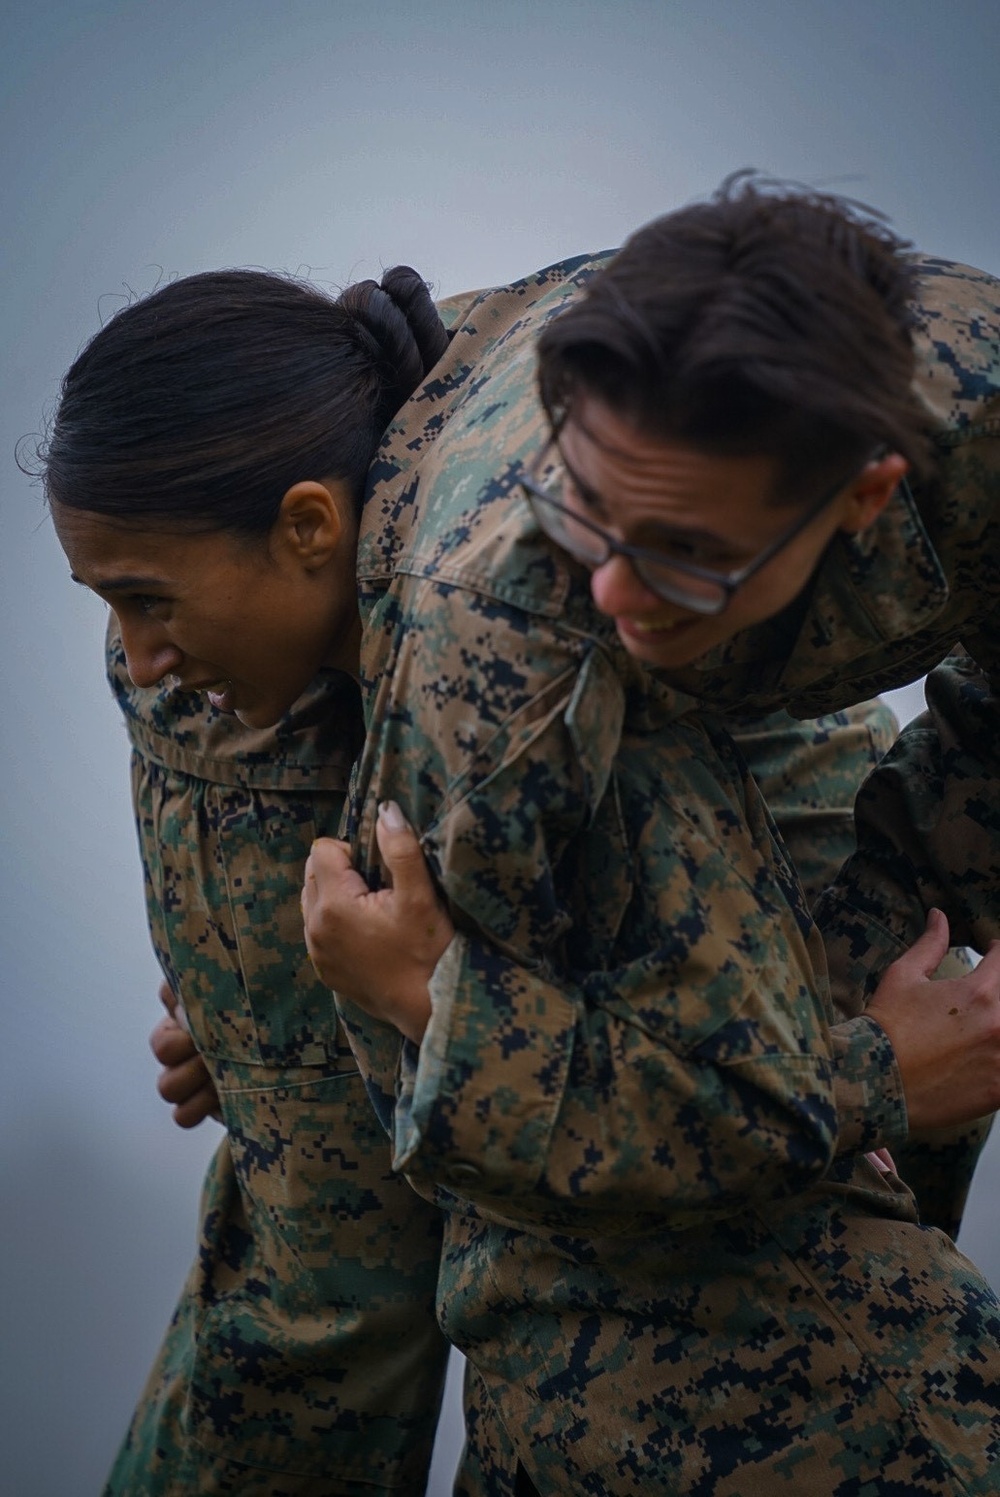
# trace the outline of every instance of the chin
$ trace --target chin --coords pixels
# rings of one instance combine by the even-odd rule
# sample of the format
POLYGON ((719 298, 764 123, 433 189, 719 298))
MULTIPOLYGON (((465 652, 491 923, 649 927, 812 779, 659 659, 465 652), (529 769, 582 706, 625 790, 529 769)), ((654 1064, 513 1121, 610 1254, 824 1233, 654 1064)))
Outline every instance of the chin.
POLYGON ((277 709, 264 707, 248 708, 242 707, 234 710, 234 716, 244 726, 250 729, 263 729, 273 727, 284 715, 286 708, 277 709))
POLYGON ((310 674, 302 680, 291 678, 275 684, 273 694, 265 685, 255 690, 246 686, 233 698, 232 709, 235 716, 244 726, 254 729, 264 729, 274 727, 290 712, 312 678, 310 674))
POLYGON ((619 630, 619 636, 628 653, 635 659, 652 668, 662 670, 681 669, 694 663, 711 649, 715 641, 706 639, 696 632, 698 626, 690 625, 673 632, 669 640, 646 638, 619 630))

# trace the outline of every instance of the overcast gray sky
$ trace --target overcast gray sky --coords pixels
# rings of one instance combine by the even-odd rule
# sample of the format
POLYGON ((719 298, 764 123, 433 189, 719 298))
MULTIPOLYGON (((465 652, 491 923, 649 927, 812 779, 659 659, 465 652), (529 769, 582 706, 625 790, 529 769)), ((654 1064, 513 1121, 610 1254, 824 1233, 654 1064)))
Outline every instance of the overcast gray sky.
MULTIPOLYGON (((262 265, 342 284, 401 260, 417 265, 442 294, 509 279, 569 254, 612 246, 641 222, 715 186, 728 171, 747 165, 844 191, 881 207, 923 248, 1000 272, 1000 195, 997 191, 999 7, 994 0, 462 0, 284 0, 169 0, 164 4, 7 0, 3 30, 3 397, 0 403, 3 724, 3 1073, 0 1084, 5 1310, 0 1488, 16 1497, 82 1497, 98 1491, 191 1257, 198 1177, 214 1138, 174 1131, 155 1095, 145 1037, 155 1018, 156 969, 149 953, 127 794, 125 741, 101 678, 102 606, 70 585, 36 489, 13 466, 14 442, 38 428, 70 360, 122 297, 151 289, 160 278, 223 265, 262 265)), ((991 1153, 962 1244, 1000 1284, 994 1205, 997 1166, 991 1153)))

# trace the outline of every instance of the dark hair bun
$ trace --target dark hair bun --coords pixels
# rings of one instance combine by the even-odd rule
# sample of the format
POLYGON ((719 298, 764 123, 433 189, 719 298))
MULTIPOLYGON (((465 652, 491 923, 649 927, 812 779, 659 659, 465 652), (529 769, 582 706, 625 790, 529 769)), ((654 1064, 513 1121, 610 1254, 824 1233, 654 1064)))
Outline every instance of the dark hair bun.
POLYGON ((448 344, 447 334, 434 305, 428 286, 419 274, 409 266, 398 266, 386 271, 380 284, 370 279, 350 285, 340 296, 339 303, 351 316, 367 339, 385 380, 386 396, 394 399, 394 409, 400 404, 399 393, 406 399, 442 355, 448 344))
POLYGON ((425 376, 442 356, 448 345, 448 336, 431 296, 430 289, 418 272, 408 266, 396 266, 385 272, 381 282, 381 289, 390 296, 405 317, 422 357, 425 376))

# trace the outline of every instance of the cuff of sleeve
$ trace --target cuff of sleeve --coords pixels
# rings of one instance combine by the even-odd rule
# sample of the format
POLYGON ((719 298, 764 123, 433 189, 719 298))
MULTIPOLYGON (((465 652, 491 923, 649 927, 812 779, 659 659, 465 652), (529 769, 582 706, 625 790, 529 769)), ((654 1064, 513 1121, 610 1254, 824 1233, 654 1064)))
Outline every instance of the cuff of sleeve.
POLYGON ((439 961, 430 981, 432 1015, 419 1050, 407 1043, 402 1052, 395 1119, 395 1168, 414 1178, 431 1180, 463 1196, 515 1197, 531 1191, 543 1173, 551 1136, 565 1092, 576 1022, 575 1007, 565 993, 484 943, 464 935, 456 935, 439 961))
MULTIPOLYGON (((410 1161, 420 1148, 420 1130, 414 1115, 414 1102, 419 1078, 422 1101, 438 1082, 447 1063, 448 1038, 457 981, 462 965, 464 936, 455 934, 436 964, 428 985, 431 1004, 431 1015, 419 1046, 405 1038, 401 1049, 396 1094, 394 1135, 394 1168, 411 1170, 410 1161)), ((423 1104, 417 1112, 426 1110, 423 1104)))
POLYGON ((834 1090, 838 1119, 837 1153, 865 1152, 882 1147, 892 1148, 905 1142, 908 1136, 908 1123, 902 1081, 892 1046, 885 1032, 875 1019, 866 1014, 833 1026, 834 1090))
POLYGON ((877 987, 887 967, 907 950, 906 942, 872 915, 838 894, 835 885, 823 893, 814 910, 814 918, 821 931, 827 959, 832 999, 838 1016, 849 1019, 858 1016, 877 987))

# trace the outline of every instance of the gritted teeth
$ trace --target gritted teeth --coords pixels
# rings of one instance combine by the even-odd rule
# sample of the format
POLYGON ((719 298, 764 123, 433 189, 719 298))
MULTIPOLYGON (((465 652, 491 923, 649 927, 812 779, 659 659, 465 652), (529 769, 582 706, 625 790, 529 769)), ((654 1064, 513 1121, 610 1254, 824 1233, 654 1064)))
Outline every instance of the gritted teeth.
POLYGON ((232 681, 226 680, 206 690, 206 694, 212 707, 219 711, 230 712, 234 710, 232 696, 232 681))
POLYGON ((677 627, 679 620, 657 621, 645 621, 634 618, 629 621, 635 631, 644 634, 667 633, 677 627))

